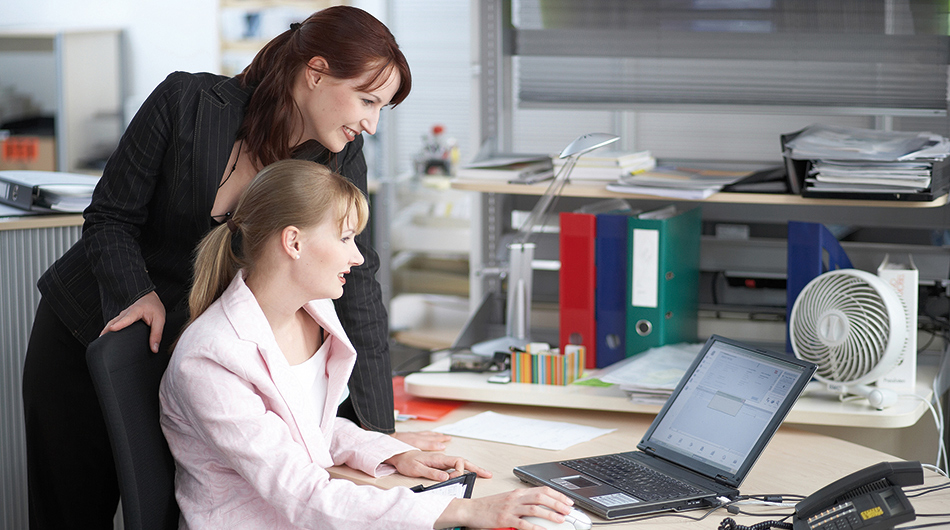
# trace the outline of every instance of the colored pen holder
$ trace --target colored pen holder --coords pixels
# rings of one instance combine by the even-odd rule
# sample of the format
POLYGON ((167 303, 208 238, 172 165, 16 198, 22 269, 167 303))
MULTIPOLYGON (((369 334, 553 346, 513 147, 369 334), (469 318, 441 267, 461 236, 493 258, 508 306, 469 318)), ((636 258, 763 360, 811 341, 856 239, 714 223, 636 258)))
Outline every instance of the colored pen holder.
POLYGON ((512 352, 510 357, 511 375, 511 382, 557 385, 563 386, 570 384, 582 376, 585 363, 585 347, 578 345, 567 345, 564 349, 566 353, 562 354, 555 350, 532 352, 530 348, 525 352, 512 352))

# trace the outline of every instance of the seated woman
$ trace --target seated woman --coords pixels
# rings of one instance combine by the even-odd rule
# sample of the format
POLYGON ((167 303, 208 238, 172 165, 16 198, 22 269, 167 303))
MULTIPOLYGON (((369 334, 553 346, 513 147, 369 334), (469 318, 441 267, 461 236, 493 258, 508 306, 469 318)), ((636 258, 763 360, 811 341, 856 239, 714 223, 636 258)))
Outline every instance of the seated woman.
POLYGON ((330 477, 326 468, 342 463, 376 477, 394 472, 441 481, 470 470, 487 479, 490 473, 460 458, 422 451, 386 435, 364 430, 335 414, 357 356, 330 302, 342 295, 348 272, 364 261, 353 240, 368 222, 367 200, 352 183, 314 162, 286 159, 264 168, 247 187, 227 224, 215 228, 202 240, 197 252, 194 283, 189 301, 192 320, 180 337, 160 389, 162 427, 177 464, 176 497, 182 513, 181 528, 374 528, 513 527, 526 530, 539 528, 519 517, 533 514, 559 523, 573 504, 567 497, 547 488, 524 489, 472 500, 418 494, 401 487, 385 490, 330 477))

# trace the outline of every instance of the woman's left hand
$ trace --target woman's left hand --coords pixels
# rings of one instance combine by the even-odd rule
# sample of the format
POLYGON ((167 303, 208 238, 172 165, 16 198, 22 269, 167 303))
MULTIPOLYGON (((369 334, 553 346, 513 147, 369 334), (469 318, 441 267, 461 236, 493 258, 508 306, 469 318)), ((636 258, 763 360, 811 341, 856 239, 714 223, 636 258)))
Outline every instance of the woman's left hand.
POLYGON ((384 462, 394 466, 400 474, 411 477, 419 477, 441 482, 461 475, 466 471, 472 471, 482 478, 491 478, 491 472, 474 465, 463 458, 451 456, 440 453, 433 453, 415 450, 395 455, 384 462))
POLYGON ((425 451, 441 451, 446 448, 445 444, 452 440, 450 436, 432 431, 420 431, 416 432, 397 432, 390 435, 403 442, 425 451))

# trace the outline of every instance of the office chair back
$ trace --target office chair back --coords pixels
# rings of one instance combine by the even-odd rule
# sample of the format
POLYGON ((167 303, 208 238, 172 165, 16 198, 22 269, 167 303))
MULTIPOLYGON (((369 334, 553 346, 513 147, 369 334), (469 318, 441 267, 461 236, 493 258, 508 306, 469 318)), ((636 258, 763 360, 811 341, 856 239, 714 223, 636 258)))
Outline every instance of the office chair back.
POLYGON ((159 530, 178 528, 179 509, 176 502, 174 484, 175 464, 159 424, 159 385, 169 360, 168 347, 162 347, 157 354, 151 352, 148 346, 149 327, 141 320, 124 329, 104 335, 90 344, 87 350, 87 362, 106 422, 118 476, 125 530, 159 530))

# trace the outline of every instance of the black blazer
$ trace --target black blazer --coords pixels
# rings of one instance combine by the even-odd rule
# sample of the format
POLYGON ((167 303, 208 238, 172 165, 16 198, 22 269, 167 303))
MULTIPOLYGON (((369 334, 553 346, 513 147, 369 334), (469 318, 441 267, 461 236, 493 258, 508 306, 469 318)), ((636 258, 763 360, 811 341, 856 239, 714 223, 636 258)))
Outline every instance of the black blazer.
MULTIPOLYGON (((201 238, 217 223, 210 216, 219 181, 225 170, 252 89, 242 88, 237 80, 219 75, 176 72, 168 76, 152 93, 134 117, 105 168, 90 205, 85 211, 82 238, 46 271, 37 285, 62 321, 84 345, 92 341, 110 319, 145 294, 155 290, 170 313, 186 311, 194 251, 201 238)), ((375 275, 380 260, 368 244, 368 231, 356 238, 365 259, 363 266, 353 269, 342 298, 336 301, 337 312, 359 355, 349 387, 357 416, 365 427, 391 433, 394 427, 387 315, 375 275)), ((367 188, 362 136, 335 155, 312 140, 300 148, 294 156, 326 164, 355 183, 365 193, 367 188)), ((165 333, 179 333, 178 329, 166 329, 165 333)))

